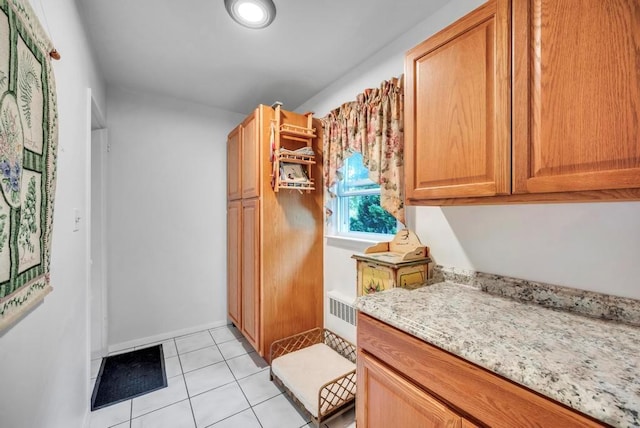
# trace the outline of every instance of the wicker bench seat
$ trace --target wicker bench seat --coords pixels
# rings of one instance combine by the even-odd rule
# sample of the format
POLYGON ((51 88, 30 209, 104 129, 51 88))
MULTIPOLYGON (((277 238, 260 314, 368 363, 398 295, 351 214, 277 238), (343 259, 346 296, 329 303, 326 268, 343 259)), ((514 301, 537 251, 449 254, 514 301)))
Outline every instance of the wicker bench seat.
POLYGON ((317 425, 354 407, 356 383, 355 346, 329 330, 318 328, 274 342, 271 347, 271 379, 285 390, 290 397, 303 408, 317 425))

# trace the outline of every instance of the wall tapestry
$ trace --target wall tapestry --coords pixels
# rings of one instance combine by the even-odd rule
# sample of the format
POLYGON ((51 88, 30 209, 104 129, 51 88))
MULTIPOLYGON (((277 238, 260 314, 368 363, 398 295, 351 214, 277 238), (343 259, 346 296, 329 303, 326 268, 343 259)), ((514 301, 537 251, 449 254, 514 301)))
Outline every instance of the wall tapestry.
POLYGON ((27 0, 0 0, 0 228, 0 331, 14 323, 32 307, 41 301, 52 290, 49 279, 53 202, 55 187, 57 136, 57 116, 55 86, 49 53, 52 49, 52 45, 27 0))

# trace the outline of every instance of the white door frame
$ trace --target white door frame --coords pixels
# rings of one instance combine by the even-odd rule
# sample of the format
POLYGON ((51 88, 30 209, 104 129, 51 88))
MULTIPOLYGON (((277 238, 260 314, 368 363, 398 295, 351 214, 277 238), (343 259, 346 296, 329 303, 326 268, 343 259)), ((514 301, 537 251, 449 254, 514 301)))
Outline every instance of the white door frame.
POLYGON ((107 277, 107 211, 106 207, 107 183, 107 150, 108 146, 106 124, 103 114, 92 95, 90 87, 87 92, 88 102, 88 112, 90 116, 90 126, 88 138, 86 175, 87 181, 86 196, 87 204, 85 225, 87 238, 86 247, 88 299, 89 344, 91 359, 107 356, 108 344, 107 277), (93 198, 99 198, 100 214, 92 211, 93 198), (91 191, 95 180, 99 186, 97 192, 91 191), (97 241, 101 247, 96 250, 92 247, 97 241), (94 173, 100 173, 99 179, 94 180, 94 173), (94 224, 97 217, 100 221, 94 224), (97 256, 99 260, 92 260, 97 256), (96 166, 95 162, 101 163, 96 166))

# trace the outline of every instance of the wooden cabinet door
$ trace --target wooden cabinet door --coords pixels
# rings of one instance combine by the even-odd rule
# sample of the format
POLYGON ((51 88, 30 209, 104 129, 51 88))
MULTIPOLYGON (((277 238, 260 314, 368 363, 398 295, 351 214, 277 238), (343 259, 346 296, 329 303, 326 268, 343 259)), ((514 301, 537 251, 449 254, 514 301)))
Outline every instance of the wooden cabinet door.
POLYGON ((260 341, 260 238, 260 201, 256 199, 242 200, 242 208, 241 275, 242 332, 254 348, 259 351, 260 341))
POLYGON ((515 0, 513 4, 514 46, 514 81, 513 104, 514 193, 536 193, 631 188, 640 188, 640 69, 638 65, 640 46, 640 2, 636 0, 599 1, 595 0, 515 0))
POLYGON ((227 218, 227 298, 228 316, 238 329, 242 330, 241 304, 242 300, 241 287, 241 272, 242 212, 242 201, 236 200, 228 203, 227 218))
POLYGON ((260 144, 259 119, 259 111, 257 108, 252 115, 246 118, 242 125, 243 132, 241 142, 242 148, 241 165, 242 177, 241 181, 242 191, 242 198, 252 198, 260 196, 260 164, 260 144))
POLYGON ((239 199, 242 197, 241 188, 241 157, 242 159, 240 139, 241 140, 242 127, 239 125, 228 135, 227 146, 227 192, 229 201, 239 199))
POLYGON ((510 63, 509 2, 505 0, 492 0, 409 51, 405 58, 405 112, 405 177, 406 195, 409 200, 497 195, 510 193, 510 63))
POLYGON ((370 428, 404 427, 421 428, 462 427, 462 418, 430 395, 407 380, 392 369, 366 353, 359 352, 357 359, 357 384, 358 398, 356 402, 358 424, 370 428))

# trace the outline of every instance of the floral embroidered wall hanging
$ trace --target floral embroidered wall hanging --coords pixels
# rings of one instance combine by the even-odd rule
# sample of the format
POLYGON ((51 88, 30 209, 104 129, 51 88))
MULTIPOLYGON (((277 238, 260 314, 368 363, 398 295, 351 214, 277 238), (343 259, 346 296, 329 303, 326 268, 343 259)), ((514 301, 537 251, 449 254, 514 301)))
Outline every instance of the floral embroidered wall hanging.
POLYGON ((27 0, 0 0, 0 331, 17 321, 25 312, 38 303, 52 290, 49 278, 51 239, 56 168, 57 130, 57 117, 55 87, 49 53, 53 47, 27 0))

